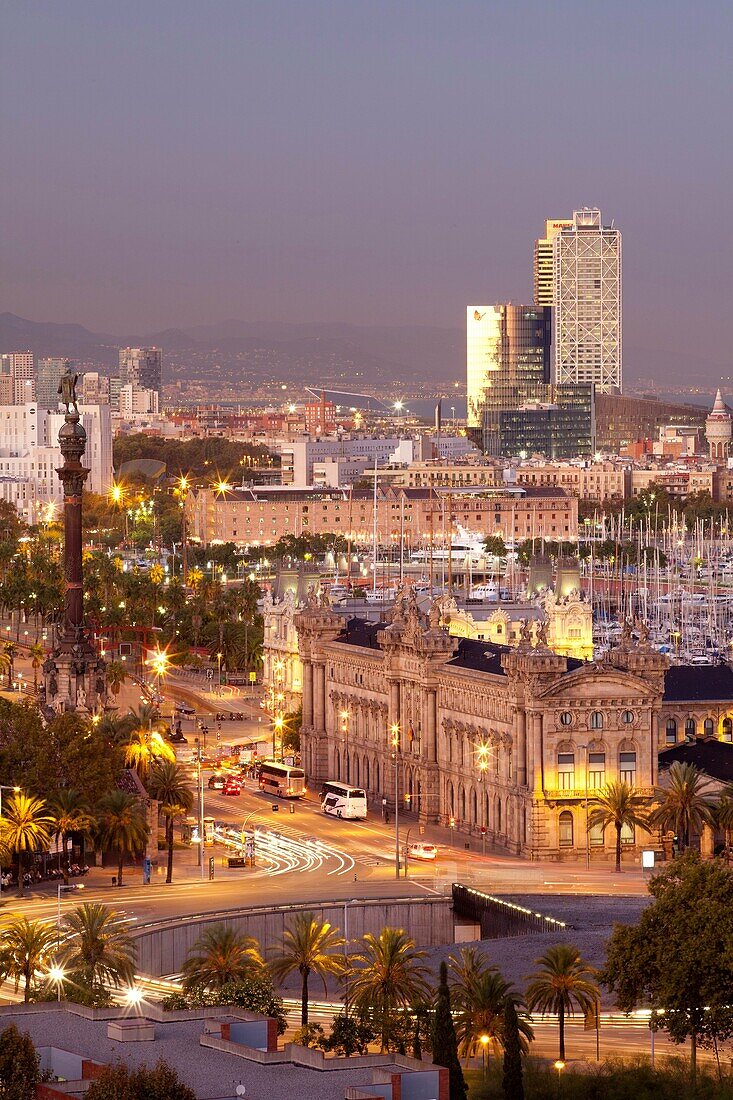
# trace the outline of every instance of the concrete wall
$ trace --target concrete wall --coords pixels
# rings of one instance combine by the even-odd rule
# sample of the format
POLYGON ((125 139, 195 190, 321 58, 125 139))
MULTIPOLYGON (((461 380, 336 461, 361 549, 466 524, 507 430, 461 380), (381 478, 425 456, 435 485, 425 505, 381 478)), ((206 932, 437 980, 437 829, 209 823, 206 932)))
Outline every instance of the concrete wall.
MULTIPOLYGON (((201 916, 178 923, 174 921, 164 922, 134 932, 138 949, 138 972, 156 977, 178 973, 195 942, 208 925, 223 924, 256 938, 265 953, 281 944, 284 929, 298 912, 312 911, 317 919, 328 921, 343 933, 345 926, 345 909, 342 900, 321 903, 257 908, 201 916)), ((418 945, 428 947, 453 943, 453 917, 450 898, 442 897, 367 900, 349 903, 347 922, 350 949, 355 950, 355 942, 368 932, 377 934, 386 926, 406 929, 418 945)))

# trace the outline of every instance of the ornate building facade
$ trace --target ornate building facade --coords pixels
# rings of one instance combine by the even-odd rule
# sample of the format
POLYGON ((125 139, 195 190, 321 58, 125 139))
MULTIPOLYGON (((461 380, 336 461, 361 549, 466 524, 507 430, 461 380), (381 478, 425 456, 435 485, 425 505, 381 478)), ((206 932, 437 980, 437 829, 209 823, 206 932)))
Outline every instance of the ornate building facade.
MULTIPOLYGON (((482 835, 511 852, 531 859, 608 858, 615 844, 614 830, 587 829, 589 807, 610 780, 625 780, 650 801, 658 778, 658 752, 676 738, 690 737, 689 723, 694 720, 696 732, 728 739, 731 730, 733 674, 729 667, 704 669, 669 668, 669 659, 649 646, 643 629, 637 643, 626 628, 620 645, 602 660, 591 664, 551 652, 545 630, 526 623, 515 650, 468 638, 456 642, 442 625, 439 602, 425 615, 411 596, 400 598, 387 625, 352 619, 346 622, 313 595, 294 616, 303 679, 302 761, 312 788, 329 779, 340 779, 366 789, 371 804, 393 806, 396 798, 421 821, 451 826, 468 835, 482 835)), ((655 843, 640 829, 621 838, 629 850, 655 843)))

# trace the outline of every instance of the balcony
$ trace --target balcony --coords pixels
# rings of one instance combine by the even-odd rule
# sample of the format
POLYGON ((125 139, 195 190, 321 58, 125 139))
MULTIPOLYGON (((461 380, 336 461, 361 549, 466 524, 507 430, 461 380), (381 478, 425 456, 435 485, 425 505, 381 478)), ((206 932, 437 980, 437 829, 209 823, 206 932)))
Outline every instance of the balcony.
MULTIPOLYGON (((584 801, 587 795, 589 801, 596 800, 604 794, 606 787, 598 788, 590 787, 586 790, 585 786, 561 789, 547 789, 543 792, 547 800, 554 801, 584 801)), ((651 798, 654 794, 654 787, 635 787, 634 792, 638 797, 651 798)))

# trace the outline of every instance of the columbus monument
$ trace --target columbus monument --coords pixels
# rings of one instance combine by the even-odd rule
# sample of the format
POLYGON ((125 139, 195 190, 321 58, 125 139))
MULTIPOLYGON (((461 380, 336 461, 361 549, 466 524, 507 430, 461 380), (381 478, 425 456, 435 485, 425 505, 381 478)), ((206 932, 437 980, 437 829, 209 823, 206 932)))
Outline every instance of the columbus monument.
POLYGON ((82 500, 84 483, 90 471, 81 464, 86 446, 86 433, 80 421, 76 392, 77 375, 70 368, 61 378, 58 390, 65 412, 64 423, 59 432, 59 444, 64 464, 56 470, 63 485, 64 501, 64 622, 57 630, 53 650, 43 666, 44 680, 41 692, 41 703, 46 714, 69 711, 92 714, 103 707, 106 699, 106 663, 99 657, 90 631, 84 620, 82 545, 82 500))

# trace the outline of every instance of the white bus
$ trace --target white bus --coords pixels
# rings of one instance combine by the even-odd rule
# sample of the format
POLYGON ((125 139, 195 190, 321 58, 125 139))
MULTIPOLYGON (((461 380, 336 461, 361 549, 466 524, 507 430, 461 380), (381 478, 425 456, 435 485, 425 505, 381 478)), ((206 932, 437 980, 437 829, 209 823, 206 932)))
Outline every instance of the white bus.
POLYGON ((303 769, 270 760, 259 764, 259 789, 269 794, 284 798, 301 798, 305 793, 305 774, 303 769))
POLYGON ((329 781, 324 784, 321 793, 321 808, 323 813, 346 819, 365 819, 367 815, 367 803, 365 791, 337 781, 329 781))

